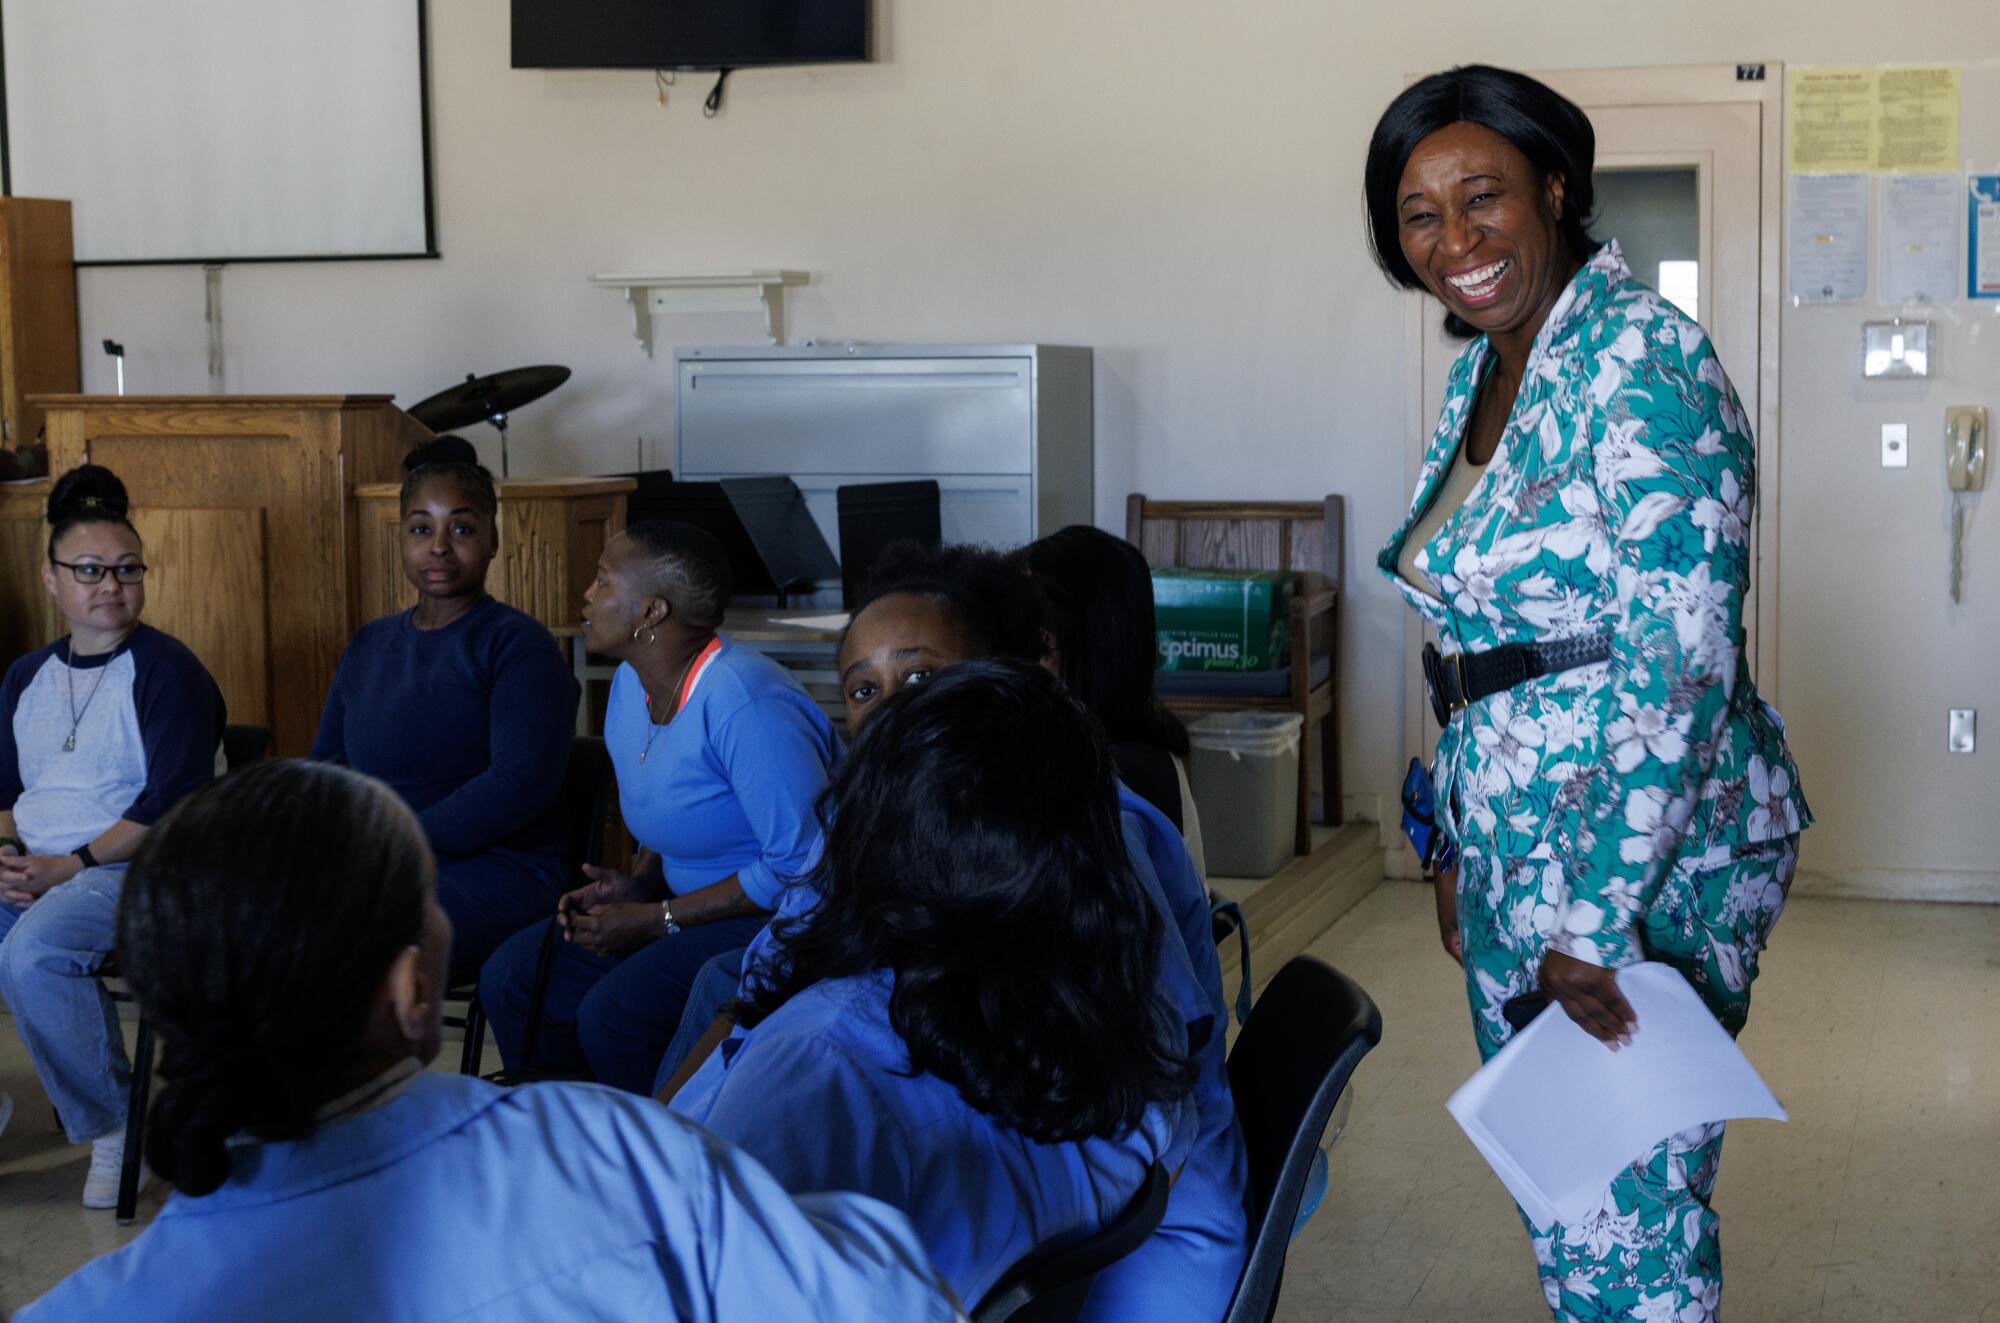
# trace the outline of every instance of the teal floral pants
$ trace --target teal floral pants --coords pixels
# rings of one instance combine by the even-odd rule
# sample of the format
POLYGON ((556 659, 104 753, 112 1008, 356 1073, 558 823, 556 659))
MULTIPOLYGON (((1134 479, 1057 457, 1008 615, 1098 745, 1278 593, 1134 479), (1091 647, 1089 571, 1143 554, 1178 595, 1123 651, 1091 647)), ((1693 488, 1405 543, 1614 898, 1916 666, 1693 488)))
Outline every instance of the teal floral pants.
MULTIPOLYGON (((1580 1223, 1529 1227, 1546 1299, 1558 1321, 1642 1320, 1646 1323, 1706 1323, 1718 1319, 1722 1279, 1718 1220, 1710 1205, 1724 1131, 1719 1123, 1672 1136, 1618 1176, 1599 1208, 1580 1223)), ((1758 960, 1797 870, 1798 836, 1679 859, 1638 925, 1645 957, 1679 969, 1732 1036, 1745 1024, 1758 960)), ((1469 844, 1459 875, 1457 902, 1469 998, 1482 1061, 1494 1055, 1512 1034, 1501 1008, 1508 999, 1533 987, 1563 885, 1559 867, 1545 860, 1483 858, 1469 844)))

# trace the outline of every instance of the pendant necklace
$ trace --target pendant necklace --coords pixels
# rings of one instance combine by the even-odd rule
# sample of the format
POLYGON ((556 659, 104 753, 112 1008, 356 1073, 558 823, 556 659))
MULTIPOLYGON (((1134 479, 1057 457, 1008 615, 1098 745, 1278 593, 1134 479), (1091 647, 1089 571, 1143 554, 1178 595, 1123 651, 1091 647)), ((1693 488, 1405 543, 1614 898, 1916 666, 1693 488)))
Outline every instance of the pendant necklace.
POLYGON ((77 707, 74 696, 73 670, 66 659, 65 670, 67 695, 72 716, 72 726, 62 747, 63 752, 74 752, 76 745, 76 738, 81 719, 85 715, 98 690, 102 685, 106 667, 99 667, 97 681, 86 697, 81 709, 77 707))
MULTIPOLYGON (((695 661, 700 657, 705 649, 699 649, 688 659, 673 689, 675 701, 668 715, 668 723, 678 711, 684 696, 681 690, 695 661)), ((643 765, 648 757, 655 738, 667 722, 651 722, 650 694, 647 698, 649 721, 649 733, 639 761, 643 765)))

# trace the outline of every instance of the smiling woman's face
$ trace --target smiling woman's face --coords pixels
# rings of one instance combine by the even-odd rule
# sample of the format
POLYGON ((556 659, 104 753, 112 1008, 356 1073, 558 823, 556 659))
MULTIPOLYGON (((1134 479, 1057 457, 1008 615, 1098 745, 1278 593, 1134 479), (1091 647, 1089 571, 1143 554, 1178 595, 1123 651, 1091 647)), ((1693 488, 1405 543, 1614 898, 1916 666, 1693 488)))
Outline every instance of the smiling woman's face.
POLYGON ((1480 125, 1460 121, 1423 138, 1412 151, 1397 187, 1399 240, 1404 255, 1429 292, 1466 323, 1490 335, 1537 331, 1575 269, 1559 227, 1565 190, 1560 176, 1541 178, 1529 160, 1503 136, 1480 125))

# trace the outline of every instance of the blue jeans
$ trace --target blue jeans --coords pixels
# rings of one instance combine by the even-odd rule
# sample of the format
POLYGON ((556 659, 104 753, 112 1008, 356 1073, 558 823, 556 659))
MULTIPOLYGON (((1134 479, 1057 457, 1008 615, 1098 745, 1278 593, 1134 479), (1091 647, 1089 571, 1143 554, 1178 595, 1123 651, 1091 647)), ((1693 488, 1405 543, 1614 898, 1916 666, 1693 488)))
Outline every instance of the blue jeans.
MULTIPOLYGON (((646 1093, 655 1079, 662 1057, 680 1025, 682 1012, 697 975, 713 955, 746 946, 766 920, 760 915, 702 924, 656 940, 621 959, 597 956, 558 937, 532 1064, 533 1070, 560 1072, 587 1069, 596 1081, 635 1093, 646 1093)), ((552 921, 536 923, 504 942, 481 971, 478 994, 503 1060, 510 1069, 519 1069, 538 956, 552 921)))
POLYGON ((745 948, 737 948, 714 956, 704 964, 698 973, 687 997, 678 1028, 658 1065, 651 1092, 657 1097, 669 1078, 682 1064, 725 1006, 737 997, 745 948))
POLYGON ((0 904, 0 990, 47 1094, 72 1143, 88 1142, 122 1130, 126 1116, 130 1069, 115 1006, 97 976, 115 942, 116 914, 125 865, 91 868, 51 890, 25 909, 0 904))

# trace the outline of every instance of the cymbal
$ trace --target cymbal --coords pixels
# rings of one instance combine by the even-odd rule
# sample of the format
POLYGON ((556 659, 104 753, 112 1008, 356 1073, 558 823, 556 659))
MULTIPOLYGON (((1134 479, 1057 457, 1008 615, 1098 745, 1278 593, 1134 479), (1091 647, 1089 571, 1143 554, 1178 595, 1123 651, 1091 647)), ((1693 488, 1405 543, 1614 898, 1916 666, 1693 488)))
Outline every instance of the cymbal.
POLYGON ((540 365, 513 369, 483 376, 468 375, 465 381, 431 396, 410 407, 407 412, 418 421, 435 431, 447 431, 500 417, 553 391, 571 376, 571 368, 558 365, 540 365))

